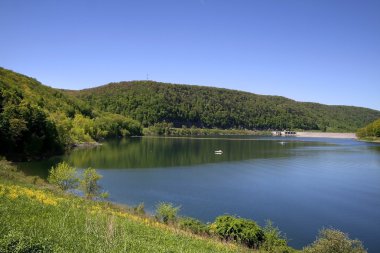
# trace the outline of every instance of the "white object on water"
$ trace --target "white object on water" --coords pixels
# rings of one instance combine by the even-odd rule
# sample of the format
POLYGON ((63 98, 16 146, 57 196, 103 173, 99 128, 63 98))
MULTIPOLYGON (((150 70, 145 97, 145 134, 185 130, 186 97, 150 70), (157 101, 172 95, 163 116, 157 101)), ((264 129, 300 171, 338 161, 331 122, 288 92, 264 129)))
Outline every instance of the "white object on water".
POLYGON ((223 151, 222 150, 217 150, 213 152, 216 152, 214 153, 219 155, 223 154, 223 151))
POLYGON ((284 145, 286 143, 282 141, 280 142, 279 143, 279 144, 284 145))

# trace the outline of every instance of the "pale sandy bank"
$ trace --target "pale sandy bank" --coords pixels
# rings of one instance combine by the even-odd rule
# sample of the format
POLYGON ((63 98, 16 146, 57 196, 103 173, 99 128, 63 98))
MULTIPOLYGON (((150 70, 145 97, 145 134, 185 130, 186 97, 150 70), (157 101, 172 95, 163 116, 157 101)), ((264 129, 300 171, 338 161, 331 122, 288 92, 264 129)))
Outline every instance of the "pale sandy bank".
POLYGON ((296 135, 298 137, 306 137, 325 138, 344 138, 353 139, 357 139, 355 133, 333 133, 315 132, 297 132, 296 135))

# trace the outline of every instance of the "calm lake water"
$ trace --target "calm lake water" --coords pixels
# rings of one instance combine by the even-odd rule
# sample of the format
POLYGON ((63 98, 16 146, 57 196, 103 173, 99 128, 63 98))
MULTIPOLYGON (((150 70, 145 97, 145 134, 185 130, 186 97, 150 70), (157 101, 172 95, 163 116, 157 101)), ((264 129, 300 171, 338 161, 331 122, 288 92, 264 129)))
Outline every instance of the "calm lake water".
POLYGON ((90 149, 78 149, 65 156, 23 165, 31 173, 46 177, 48 169, 58 162, 64 160, 81 169, 91 166, 95 168, 104 176, 101 182, 102 186, 109 192, 111 201, 134 205, 144 202, 147 211, 153 212, 156 204, 161 201, 170 202, 176 205, 181 205, 181 215, 192 216, 207 222, 219 215, 228 213, 255 220, 262 226, 267 219, 271 219, 290 240, 290 245, 299 248, 314 241, 319 229, 333 227, 349 233, 350 237, 360 239, 371 253, 380 252, 380 145, 363 143, 348 139, 292 138, 229 137, 223 138, 155 138, 146 137, 107 141, 101 146, 90 149), (213 154, 215 150, 224 150, 222 155, 213 154))

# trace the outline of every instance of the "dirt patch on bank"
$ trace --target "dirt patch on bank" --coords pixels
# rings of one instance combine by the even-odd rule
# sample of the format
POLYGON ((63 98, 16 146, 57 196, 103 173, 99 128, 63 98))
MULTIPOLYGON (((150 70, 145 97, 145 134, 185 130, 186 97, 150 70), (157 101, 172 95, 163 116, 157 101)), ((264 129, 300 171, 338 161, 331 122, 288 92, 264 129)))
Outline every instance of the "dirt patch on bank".
POLYGON ((340 138, 353 139, 357 139, 355 133, 333 133, 315 132, 297 132, 296 135, 298 137, 304 137, 323 138, 340 138))

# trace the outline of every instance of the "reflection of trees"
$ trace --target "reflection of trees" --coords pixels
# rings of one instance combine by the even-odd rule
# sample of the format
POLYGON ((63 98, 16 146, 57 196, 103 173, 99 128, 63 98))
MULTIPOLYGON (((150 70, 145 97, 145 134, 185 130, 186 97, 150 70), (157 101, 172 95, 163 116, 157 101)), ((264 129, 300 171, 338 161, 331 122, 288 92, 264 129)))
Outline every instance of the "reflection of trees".
POLYGON ((78 167, 86 167, 91 166, 97 168, 142 168, 192 165, 196 164, 243 160, 263 158, 283 157, 289 155, 288 149, 305 145, 305 143, 297 142, 287 142, 286 145, 279 145, 277 141, 259 140, 237 140, 215 139, 164 138, 128 138, 106 142, 102 146, 91 149, 74 150, 67 158, 70 163, 78 167), (220 149, 224 151, 223 155, 215 155, 213 151, 220 149))
POLYGON ((376 155, 377 160, 376 158, 376 160, 379 165, 380 163, 380 144, 373 144, 373 146, 371 145, 372 146, 367 146, 367 149, 375 153, 376 155))
POLYGON ((368 147, 372 150, 376 150, 375 151, 380 153, 380 145, 376 145, 378 146, 374 146, 368 147))

